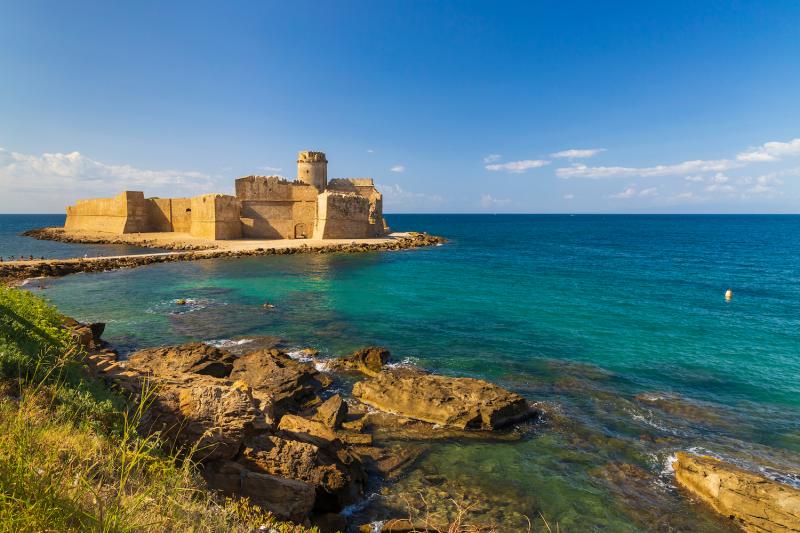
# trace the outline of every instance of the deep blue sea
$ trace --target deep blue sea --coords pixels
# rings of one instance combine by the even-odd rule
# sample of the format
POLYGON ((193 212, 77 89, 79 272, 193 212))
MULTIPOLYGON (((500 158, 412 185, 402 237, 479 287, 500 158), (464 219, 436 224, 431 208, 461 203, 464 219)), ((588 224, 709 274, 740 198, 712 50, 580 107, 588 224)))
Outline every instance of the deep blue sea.
MULTIPOLYGON (((508 531, 525 530, 522 516, 544 516, 565 531, 726 531, 730 526, 673 488, 668 458, 681 449, 718 455, 792 484, 800 481, 800 216, 388 215, 392 229, 427 231, 451 239, 446 245, 425 249, 352 255, 303 255, 211 260, 153 265, 141 268, 47 280, 41 294, 78 320, 107 321, 106 338, 125 350, 191 340, 218 340, 276 334, 295 347, 312 346, 331 356, 373 343, 388 347, 395 358, 441 373, 485 378, 520 392, 545 410, 545 422, 524 429, 523 439, 514 442, 442 441, 429 448, 412 474, 399 481, 393 492, 439 499, 445 494, 486 505, 485 517, 504 522, 508 531), (192 299, 189 308, 177 308, 175 298, 192 299), (271 312, 260 308, 265 300, 277 305, 271 312), (731 302, 724 299, 726 289, 734 291, 731 302)), ((30 227, 54 224, 50 219, 0 217, 0 254, 82 255, 87 247, 18 239, 9 234, 30 227)), ((376 496, 361 512, 368 517, 371 507, 385 496, 376 496)))

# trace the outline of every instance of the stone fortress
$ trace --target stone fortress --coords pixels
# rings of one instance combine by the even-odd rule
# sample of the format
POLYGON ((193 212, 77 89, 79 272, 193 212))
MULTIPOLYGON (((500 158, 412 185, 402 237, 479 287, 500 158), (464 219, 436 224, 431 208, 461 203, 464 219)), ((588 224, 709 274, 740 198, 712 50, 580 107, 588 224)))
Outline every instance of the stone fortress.
POLYGON ((67 207, 66 231, 120 234, 163 232, 182 233, 209 240, 250 239, 358 239, 384 236, 389 232, 382 215, 382 196, 370 178, 327 179, 327 158, 323 152, 300 151, 297 162, 297 180, 291 181, 278 176, 245 176, 235 181, 235 196, 220 194, 207 194, 186 198, 145 198, 142 191, 125 191, 112 198, 78 200, 74 206, 67 207))

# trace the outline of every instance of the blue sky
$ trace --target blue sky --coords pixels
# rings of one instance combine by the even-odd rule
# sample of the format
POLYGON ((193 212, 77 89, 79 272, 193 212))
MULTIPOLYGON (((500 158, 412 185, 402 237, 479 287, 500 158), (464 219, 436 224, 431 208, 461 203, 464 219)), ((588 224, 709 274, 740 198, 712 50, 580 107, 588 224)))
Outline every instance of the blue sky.
POLYGON ((262 2, 4 2, 0 19, 0 212, 59 212, 78 197, 111 195, 125 187, 160 196, 232 191, 234 177, 255 173, 294 176, 296 151, 314 148, 328 153, 330 177, 373 177, 385 193, 386 212, 800 212, 800 2, 672 1, 666 2, 262 2))

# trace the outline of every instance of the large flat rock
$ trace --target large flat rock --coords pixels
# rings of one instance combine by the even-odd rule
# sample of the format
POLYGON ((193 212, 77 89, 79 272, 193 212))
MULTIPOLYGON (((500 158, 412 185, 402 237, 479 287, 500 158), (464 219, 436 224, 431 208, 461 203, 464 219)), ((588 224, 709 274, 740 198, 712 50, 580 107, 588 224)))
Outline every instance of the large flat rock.
POLYGON ((746 531, 755 532, 800 532, 800 490, 741 469, 712 457, 699 456, 683 452, 679 452, 673 465, 677 482, 683 487, 721 514, 731 518, 746 531))
POLYGON ((352 394, 364 403, 379 410, 430 423, 461 430, 493 430, 523 420, 531 414, 530 406, 522 396, 485 381, 471 378, 457 378, 414 372, 395 371, 382 373, 373 378, 355 383, 352 394))

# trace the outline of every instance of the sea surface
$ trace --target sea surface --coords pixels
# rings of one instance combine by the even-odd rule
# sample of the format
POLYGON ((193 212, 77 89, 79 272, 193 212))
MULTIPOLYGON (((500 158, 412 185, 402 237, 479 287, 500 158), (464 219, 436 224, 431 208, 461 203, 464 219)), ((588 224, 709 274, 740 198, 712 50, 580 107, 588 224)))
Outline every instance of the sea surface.
MULTIPOLYGON (((520 392, 546 413, 541 421, 521 427, 514 433, 522 438, 506 442, 445 440, 429 445, 412 473, 399 481, 388 495, 377 492, 363 506, 350 510, 362 520, 372 519, 380 507, 407 501, 415 513, 449 496, 475 505, 478 519, 502 522, 506 531, 527 531, 526 515, 541 525, 541 515, 564 531, 730 531, 731 525, 680 493, 670 470, 670 458, 680 449, 716 455, 800 487, 800 216, 388 215, 394 230, 421 230, 449 238, 448 244, 423 249, 350 255, 294 255, 178 262, 104 273, 80 274, 28 285, 78 320, 108 322, 105 338, 125 350, 193 340, 220 341, 266 335, 283 337, 290 346, 315 347, 331 357, 368 345, 388 346, 394 359, 448 375, 480 377, 520 392), (187 307, 174 304, 177 298, 190 299, 187 307), (275 310, 261 309, 263 302, 273 302, 275 310), (726 289, 734 291, 731 302, 724 299, 726 289)), ((62 244, 25 240, 25 246, 2 230, 0 249, 30 246, 34 254, 69 254, 62 244)), ((2 218, 1 228, 52 225, 51 220, 2 218)))
POLYGON ((44 227, 56 227, 64 225, 66 215, 60 214, 24 214, 16 215, 0 214, 0 258, 5 261, 17 259, 21 256, 27 259, 32 256, 37 259, 42 258, 63 258, 107 256, 124 255, 151 253, 156 250, 121 244, 74 244, 28 238, 20 235, 23 231, 44 227))

